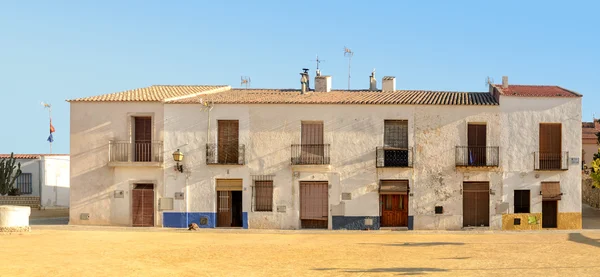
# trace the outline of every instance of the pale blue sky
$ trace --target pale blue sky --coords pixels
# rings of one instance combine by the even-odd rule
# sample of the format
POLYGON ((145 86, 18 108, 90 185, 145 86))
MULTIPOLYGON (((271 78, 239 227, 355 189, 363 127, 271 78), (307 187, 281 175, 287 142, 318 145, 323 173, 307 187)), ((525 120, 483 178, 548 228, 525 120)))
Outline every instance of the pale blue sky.
POLYGON ((0 1, 0 70, 2 125, 0 152, 48 153, 48 118, 40 102, 45 101, 53 105, 53 122, 56 129, 53 153, 69 153, 69 105, 65 99, 115 92, 156 84, 227 84, 238 87, 241 75, 252 76, 252 87, 299 87, 299 71, 307 66, 314 77, 314 58, 317 53, 324 61, 321 66, 324 74, 332 75, 334 88, 347 88, 347 61, 342 54, 345 45, 355 52, 352 67, 352 89, 367 88, 370 71, 376 67, 378 82, 384 74, 396 76, 398 89, 485 91, 484 79, 490 75, 498 83, 505 74, 513 84, 554 84, 583 93, 583 120, 590 120, 600 98, 594 89, 600 75, 600 19, 597 15, 600 4, 596 1, 457 1, 316 1, 0 1))

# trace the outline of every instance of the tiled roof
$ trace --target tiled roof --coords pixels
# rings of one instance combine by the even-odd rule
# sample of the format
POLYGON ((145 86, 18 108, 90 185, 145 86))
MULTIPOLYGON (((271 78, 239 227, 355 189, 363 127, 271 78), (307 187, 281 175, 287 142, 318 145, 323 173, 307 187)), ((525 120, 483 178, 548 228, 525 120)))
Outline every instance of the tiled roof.
POLYGON ((509 85, 508 88, 503 88, 502 84, 495 84, 495 88, 499 90, 500 94, 506 96, 536 97, 582 97, 582 95, 572 91, 563 88, 558 86, 540 85, 509 85))
POLYGON ((199 85, 155 85, 147 87, 141 88, 120 92, 89 97, 66 100, 72 102, 158 102, 175 99, 182 97, 187 97, 205 93, 211 93, 225 90, 231 87, 219 85, 215 86, 199 85))
POLYGON ((232 89, 224 92, 168 101, 168 103, 187 103, 191 104, 209 101, 216 104, 393 104, 397 105, 401 104, 408 105, 498 105, 496 99, 486 92, 459 92, 427 91, 399 90, 390 92, 374 91, 346 91, 334 90, 330 92, 309 92, 302 95, 299 90, 261 89, 232 89))
POLYGON ((587 140, 592 143, 595 143, 597 138, 595 134, 600 131, 600 129, 597 129, 594 122, 582 122, 582 139, 587 140))
MULTIPOLYGON (((38 159, 42 157, 43 156, 68 156, 68 154, 14 154, 14 157, 17 159, 38 159)), ((10 154, 0 154, 0 159, 9 158, 10 156, 10 154)))

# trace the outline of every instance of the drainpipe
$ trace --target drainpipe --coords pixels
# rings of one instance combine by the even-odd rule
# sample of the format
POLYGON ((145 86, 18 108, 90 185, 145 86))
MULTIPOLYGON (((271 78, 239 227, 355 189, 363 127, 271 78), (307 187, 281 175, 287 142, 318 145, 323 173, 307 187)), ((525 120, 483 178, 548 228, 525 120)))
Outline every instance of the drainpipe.
POLYGON ((42 155, 38 161, 38 180, 39 194, 40 203, 39 205, 41 210, 42 206, 42 177, 43 179, 42 170, 42 161, 44 158, 42 155))

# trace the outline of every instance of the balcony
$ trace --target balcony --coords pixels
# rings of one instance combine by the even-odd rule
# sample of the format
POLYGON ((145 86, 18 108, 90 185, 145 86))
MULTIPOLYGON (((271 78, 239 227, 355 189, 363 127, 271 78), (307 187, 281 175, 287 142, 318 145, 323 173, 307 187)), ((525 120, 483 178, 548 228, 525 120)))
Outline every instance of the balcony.
POLYGON ((456 155, 455 153, 456 165, 458 167, 499 167, 499 147, 495 146, 456 146, 456 155))
POLYGON ((113 141, 115 140, 109 142, 109 166, 154 166, 158 167, 162 165, 163 159, 163 141, 141 141, 136 142, 126 141, 113 141))
POLYGON ((413 149, 411 148, 380 147, 376 147, 376 168, 409 168, 413 167, 413 149))
POLYGON ((291 165, 330 165, 330 144, 295 144, 291 146, 291 165))
POLYGON ((245 145, 241 144, 206 144, 206 165, 245 165, 245 145))
POLYGON ((536 151, 538 152, 534 152, 534 170, 545 171, 553 171, 568 170, 568 152, 542 152, 536 151))

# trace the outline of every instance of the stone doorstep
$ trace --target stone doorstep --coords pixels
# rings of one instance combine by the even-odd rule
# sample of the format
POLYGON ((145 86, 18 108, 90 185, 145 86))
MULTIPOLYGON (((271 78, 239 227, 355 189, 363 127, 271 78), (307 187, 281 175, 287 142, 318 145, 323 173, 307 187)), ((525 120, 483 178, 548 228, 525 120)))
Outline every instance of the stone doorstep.
POLYGON ((378 230, 385 231, 407 231, 409 230, 408 227, 380 227, 380 229, 378 230))

